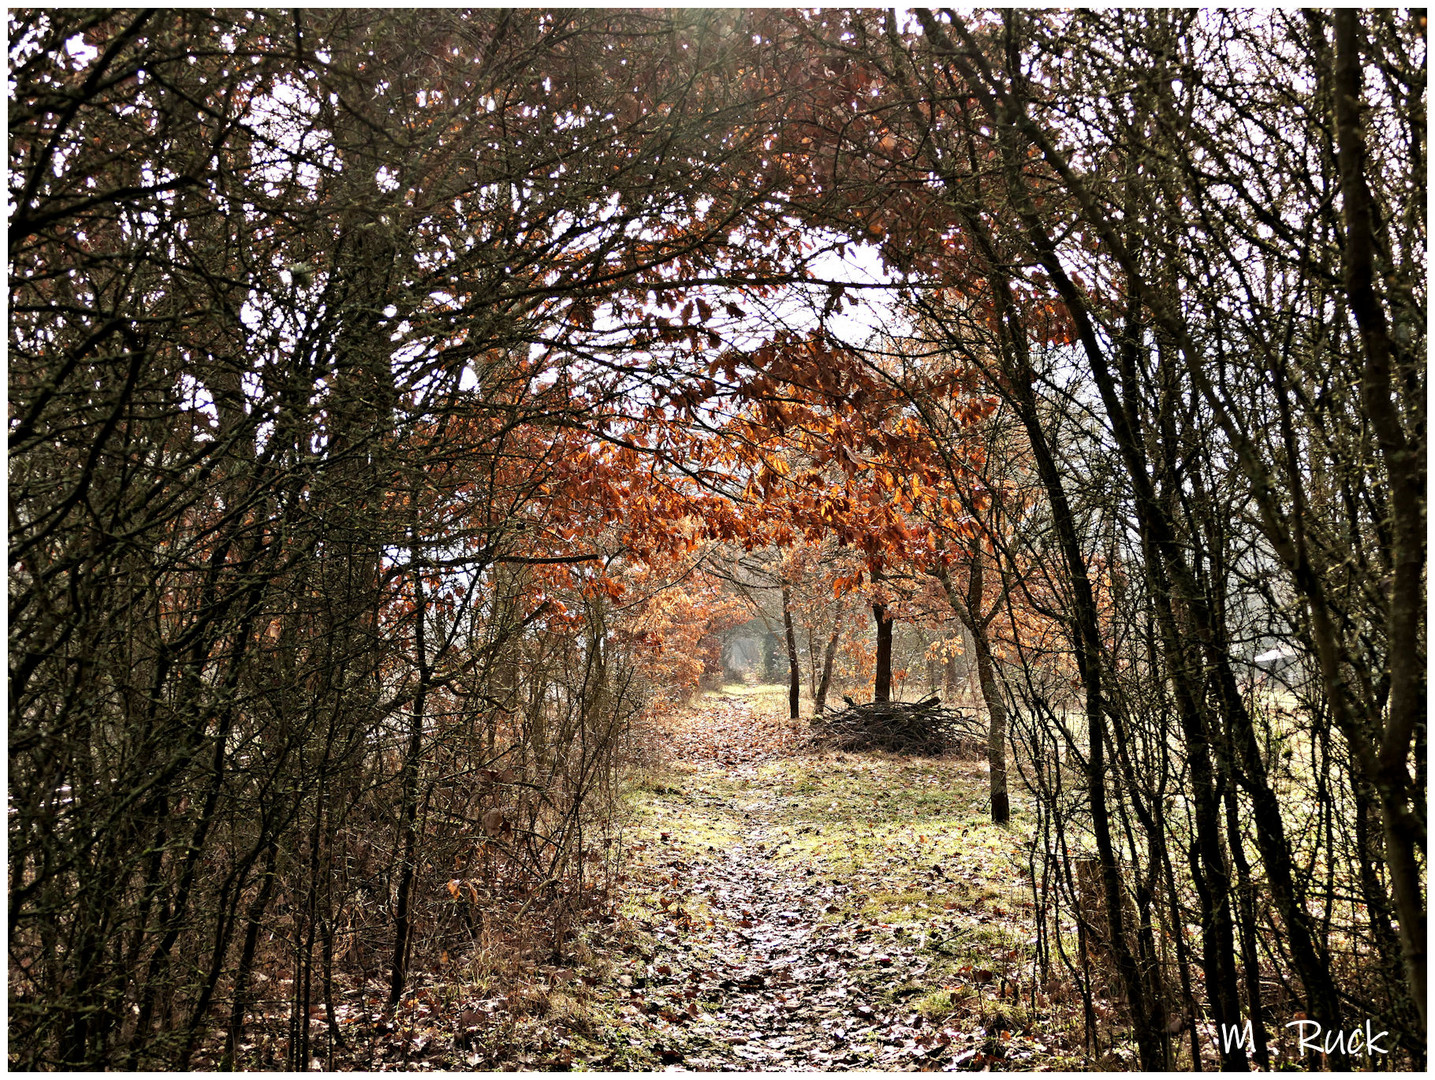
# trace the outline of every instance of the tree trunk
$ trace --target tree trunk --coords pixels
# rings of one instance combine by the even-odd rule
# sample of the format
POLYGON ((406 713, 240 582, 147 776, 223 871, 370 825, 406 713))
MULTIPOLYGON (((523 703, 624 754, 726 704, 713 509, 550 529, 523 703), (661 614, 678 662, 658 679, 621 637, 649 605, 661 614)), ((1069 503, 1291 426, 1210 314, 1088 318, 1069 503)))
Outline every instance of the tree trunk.
POLYGON ((887 702, 891 701, 892 663, 892 636, 893 620, 887 613, 885 605, 873 604, 873 610, 877 626, 876 657, 873 702, 887 702))
POLYGON ((967 594, 965 599, 958 594, 946 568, 942 566, 937 575, 952 607, 972 637, 979 685, 989 718, 988 735, 989 784, 992 821, 998 824, 1008 823, 1010 815, 1005 748, 1007 717, 1004 698, 996 676, 988 629, 991 618, 999 608, 994 606, 992 612, 983 617, 984 566, 980 551, 971 558, 967 594))
POLYGON ((785 637, 789 668, 789 714, 791 719, 798 719, 800 715, 800 669, 796 639, 791 607, 791 592, 789 583, 784 579, 781 586, 781 595, 785 637))
POLYGON ((984 567, 983 552, 978 548, 973 554, 969 578, 967 607, 971 621, 968 628, 972 636, 980 686, 989 717, 988 747, 991 811, 993 823, 1004 824, 1009 820, 1009 805, 1005 751, 1006 725, 1007 720, 1005 704, 996 676, 988 629, 991 619, 998 609, 994 606, 991 613, 983 617, 984 567))
MULTIPOLYGON (((1092 827, 1108 909, 1116 963, 1126 993, 1142 1069, 1163 1070, 1169 1061, 1164 1034, 1155 1030, 1142 976, 1125 934, 1118 866, 1107 802, 1104 753, 1107 730, 1102 701, 1101 642, 1095 594, 1077 532, 1077 523, 1032 390, 1036 380, 1027 349, 1025 330, 1017 320, 1012 290, 989 234, 969 207, 958 207, 988 267, 1001 341, 998 357, 1010 382, 1009 396, 1031 444, 1038 475, 1050 501, 1052 518, 1073 596, 1072 640, 1079 677, 1085 691, 1085 713, 1088 732, 1087 785, 1092 827)), ((981 82, 959 57, 944 29, 929 12, 916 12, 923 29, 974 85, 981 82)), ((945 178, 951 191, 960 187, 949 178, 945 178)))
POLYGON ((417 873, 419 771, 422 758, 424 717, 429 678, 424 630, 424 601, 420 576, 416 571, 413 578, 416 599, 415 622, 415 648, 419 670, 419 683, 410 714, 410 724, 402 777, 401 808, 401 856, 395 915, 395 938, 388 1004, 395 1006, 401 997, 406 979, 412 924, 412 896, 417 873))
POLYGON ((982 692, 989 716, 988 744, 989 782, 992 822, 999 824, 1007 823, 1010 815, 1005 754, 1006 725, 1007 721, 1005 705, 996 677, 994 662, 985 624, 975 623, 973 634, 978 674, 982 692))
POLYGON ((1413 796, 1408 764, 1412 741, 1425 716, 1427 698, 1424 673, 1425 559, 1425 453, 1423 420, 1409 437, 1396 404, 1395 371, 1423 368, 1423 363, 1401 353, 1391 335, 1384 306, 1375 291, 1377 279, 1373 197, 1366 180, 1365 137, 1361 115, 1362 35, 1356 10, 1340 10, 1333 15, 1335 58, 1333 75, 1338 156, 1345 232, 1342 260, 1344 282, 1365 354, 1361 385, 1362 406, 1372 425, 1390 486, 1392 548, 1387 625, 1391 649, 1385 725, 1374 724, 1377 753, 1374 780, 1379 793, 1387 848, 1387 858, 1411 998, 1419 1013, 1422 1028, 1427 1025, 1427 924, 1420 851, 1425 846, 1425 828, 1413 796))
POLYGON ((1246 985, 1248 1016, 1252 1023, 1253 1044, 1252 1057, 1262 1071, 1270 1071, 1271 1063, 1265 1027, 1266 1018, 1261 986, 1256 911, 1256 893, 1251 874, 1251 868, 1245 854, 1235 787, 1228 785, 1224 793, 1228 843, 1237 873, 1239 922, 1238 927, 1246 985))
POLYGON ((814 700, 814 714, 821 714, 825 707, 826 696, 829 690, 836 652, 840 639, 840 610, 838 620, 835 624, 825 650, 822 672, 814 700))

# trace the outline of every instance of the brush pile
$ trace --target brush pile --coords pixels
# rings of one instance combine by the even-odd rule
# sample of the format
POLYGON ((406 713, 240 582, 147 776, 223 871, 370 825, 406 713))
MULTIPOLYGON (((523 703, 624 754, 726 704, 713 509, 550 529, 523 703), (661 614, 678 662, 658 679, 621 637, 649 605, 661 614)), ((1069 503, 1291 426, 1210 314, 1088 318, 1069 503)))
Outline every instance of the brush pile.
POLYGON ((979 753, 986 743, 985 731, 976 716, 954 709, 941 707, 940 698, 932 697, 918 702, 877 702, 858 704, 847 698, 848 707, 841 711, 812 718, 814 740, 842 751, 881 750, 894 753, 935 756, 948 752, 979 753))

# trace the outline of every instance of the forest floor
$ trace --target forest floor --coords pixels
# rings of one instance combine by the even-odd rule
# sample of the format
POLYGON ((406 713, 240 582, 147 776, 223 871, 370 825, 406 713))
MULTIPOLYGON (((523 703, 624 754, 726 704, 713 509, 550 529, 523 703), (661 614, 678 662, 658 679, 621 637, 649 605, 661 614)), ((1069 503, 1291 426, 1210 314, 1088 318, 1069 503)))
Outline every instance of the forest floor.
POLYGON ((635 930, 613 982, 626 1045, 614 1046, 605 1068, 913 1069, 1070 1067, 1079 1031, 1052 1025, 1043 988, 1033 986, 1031 903, 1021 831, 990 824, 985 762, 811 750, 806 723, 785 719, 785 695, 770 687, 728 688, 674 719, 659 736, 666 762, 634 792, 630 874, 622 912, 635 930))
POLYGON ((485 1020, 447 1050, 387 1067, 645 1070, 938 1070, 1120 1068, 1125 1062, 1083 1060, 1079 1005, 1058 984, 1038 985, 1025 840, 1030 830, 1023 797, 1015 794, 1011 826, 990 824, 985 762, 813 749, 805 721, 788 721, 782 688, 728 686, 669 716, 650 734, 655 762, 630 778, 624 831, 626 856, 608 923, 583 935, 572 970, 536 972, 533 986, 462 1013, 485 1020))
POLYGON ((1060 1069, 1080 1066, 1080 1019, 1034 982, 1030 891, 1020 797, 1011 828, 990 824, 985 762, 813 750, 806 722, 789 721, 781 687, 731 687, 705 695, 652 733, 659 759, 630 791, 629 858, 603 980, 590 991, 582 1022, 542 1064, 619 1070, 686 1069, 1060 1069))

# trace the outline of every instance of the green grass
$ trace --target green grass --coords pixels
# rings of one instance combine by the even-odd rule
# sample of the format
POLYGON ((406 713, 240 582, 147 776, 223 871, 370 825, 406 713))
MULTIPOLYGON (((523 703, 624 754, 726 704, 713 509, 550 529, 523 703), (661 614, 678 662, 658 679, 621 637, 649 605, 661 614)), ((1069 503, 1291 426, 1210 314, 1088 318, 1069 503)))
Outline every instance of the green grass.
POLYGON ((932 953, 934 973, 988 960, 993 949, 1012 950, 1027 933, 1013 927, 1022 921, 1028 895, 1019 871, 1026 863, 1022 844, 1032 825, 1022 798, 1015 799, 1013 822, 1003 827, 989 822, 985 767, 979 763, 878 754, 813 753, 762 765, 751 776, 729 777, 713 772, 674 774, 644 783, 630 794, 634 840, 651 843, 664 833, 690 850, 729 849, 760 819, 767 837, 766 853, 774 866, 854 885, 845 903, 825 918, 838 924, 854 920, 880 925, 885 933, 939 929, 936 937, 947 944, 947 951, 932 953))

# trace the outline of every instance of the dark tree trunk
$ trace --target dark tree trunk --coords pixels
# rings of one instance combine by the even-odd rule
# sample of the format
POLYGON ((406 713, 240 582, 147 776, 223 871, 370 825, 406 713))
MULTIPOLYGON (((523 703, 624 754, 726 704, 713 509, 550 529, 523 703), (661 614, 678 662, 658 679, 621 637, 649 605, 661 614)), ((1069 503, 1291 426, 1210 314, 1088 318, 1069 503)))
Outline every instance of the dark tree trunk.
MULTIPOLYGON (((1030 442, 1040 481, 1050 500, 1053 523, 1073 594, 1072 638, 1079 677, 1085 691, 1085 711, 1089 740, 1087 779, 1089 807, 1116 963, 1127 997, 1142 1069, 1163 1070, 1170 1063, 1164 1033, 1155 1030, 1142 975, 1126 934, 1118 866, 1107 802, 1105 748, 1107 729, 1102 700, 1101 644, 1095 596, 1066 489, 1042 421, 1033 389, 1036 380, 1027 349, 1026 329, 1020 325, 1011 288, 989 233, 968 206, 959 208, 988 268, 1001 342, 999 357, 1010 382, 1010 398, 1030 442)), ((944 29, 930 13, 918 11, 917 18, 940 52, 950 57, 973 86, 982 82, 961 58, 944 29)), ((1013 168, 1013 146, 1004 147, 1009 168, 1013 168)), ((949 190, 960 190, 960 182, 945 176, 949 190)))
MULTIPOLYGON (((1334 13, 1335 64, 1333 74, 1338 155, 1345 233, 1342 259, 1345 287, 1360 333, 1364 357, 1361 386, 1362 406, 1372 425, 1390 485, 1392 547, 1387 626, 1391 649, 1385 725, 1375 724, 1376 762, 1374 773, 1386 836, 1386 854, 1410 992, 1423 1028, 1427 1023, 1427 921, 1420 853, 1425 845, 1425 827, 1414 797, 1408 765, 1412 742, 1424 719, 1427 699, 1424 670, 1425 560, 1425 453, 1423 421, 1409 436, 1396 405, 1395 377, 1398 371, 1421 370, 1423 380, 1423 364, 1400 349, 1392 338, 1384 305, 1375 290, 1377 279, 1374 199, 1366 180, 1365 135, 1361 117, 1362 35, 1358 12, 1352 9, 1334 13)), ((1323 662, 1335 698, 1341 697, 1340 675, 1323 662)))
POLYGON ((1235 788, 1228 785, 1224 793, 1228 843, 1237 873, 1239 922, 1238 926, 1248 1001, 1248 1015, 1252 1023, 1253 1045, 1251 1055, 1262 1071, 1270 1071, 1271 1063, 1266 1031, 1257 939, 1256 894, 1251 875, 1251 868, 1245 854, 1235 788))
POLYGON ((421 692, 410 715, 411 724, 404 768, 401 812, 402 846, 399 883, 396 897, 395 934, 391 981, 388 1000, 391 1006, 397 1004, 402 994, 406 980, 412 917, 412 895, 417 869, 417 842, 418 772, 421 759, 424 696, 421 692))
POLYGON ((981 554, 976 552, 971 560, 967 594, 964 599, 957 591, 945 567, 941 569, 938 575, 952 607, 972 637, 978 678, 983 700, 988 712, 988 742, 989 782, 992 821, 1002 825, 1009 821, 1010 813, 1005 750, 1007 715, 1001 688, 997 678, 988 629, 992 615, 1000 609, 996 606, 984 617, 981 610, 984 585, 984 567, 981 554))
POLYGON ((885 605, 873 604, 873 610, 877 626, 876 657, 873 702, 889 702, 891 698, 892 668, 892 640, 893 620, 887 613, 885 605))
POLYGON ((782 610, 789 669, 789 714, 791 719, 798 719, 800 715, 800 669, 796 639, 791 607, 791 592, 789 583, 784 580, 781 587, 782 610))
POLYGON ((223 1070, 239 1069, 237 1058, 242 1040, 244 1021, 248 1005, 247 988, 260 933, 263 927, 263 918, 272 897, 276 878, 275 869, 278 853, 278 844, 269 842, 261 886, 257 895, 246 910, 246 930, 240 957, 234 976, 233 998, 224 1052, 219 1066, 223 1070))
POLYGON ((401 813, 402 856, 396 901, 394 953, 388 1002, 391 1007, 400 1001, 406 980, 412 928, 412 897, 417 875, 418 853, 418 830, 419 772, 422 759, 424 722, 430 674, 425 633, 425 597, 420 573, 414 572, 413 580, 415 598, 414 625, 414 641, 419 677, 417 691, 412 704, 402 783, 401 813))

